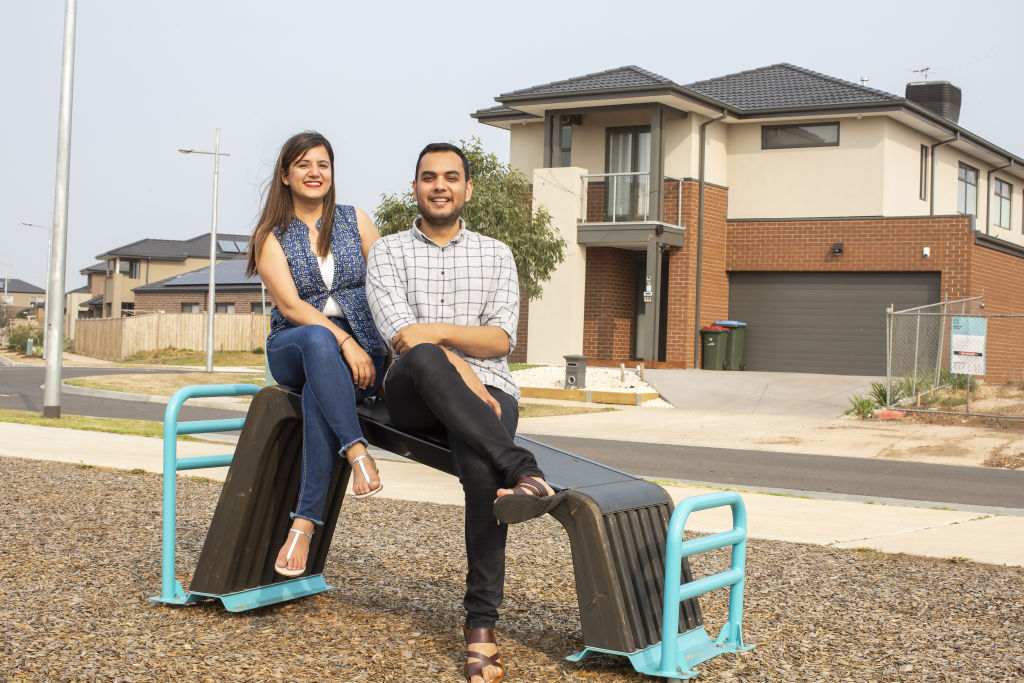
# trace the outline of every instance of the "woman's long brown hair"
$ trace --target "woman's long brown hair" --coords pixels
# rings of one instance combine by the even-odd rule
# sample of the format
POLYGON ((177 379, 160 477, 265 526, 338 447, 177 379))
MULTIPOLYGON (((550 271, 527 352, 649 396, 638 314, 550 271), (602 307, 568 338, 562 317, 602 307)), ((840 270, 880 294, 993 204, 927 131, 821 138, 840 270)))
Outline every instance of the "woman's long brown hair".
POLYGON ((309 150, 322 145, 327 151, 331 165, 332 182, 324 199, 316 250, 318 254, 325 255, 329 252, 335 204, 334 153, 329 141, 316 131, 307 131, 290 137, 282 147, 273 174, 266 184, 264 191, 266 198, 262 211, 249 243, 246 276, 257 274, 257 265, 264 242, 275 227, 282 226, 287 228, 294 213, 290 188, 284 184, 283 179, 291 165, 300 160, 309 150))

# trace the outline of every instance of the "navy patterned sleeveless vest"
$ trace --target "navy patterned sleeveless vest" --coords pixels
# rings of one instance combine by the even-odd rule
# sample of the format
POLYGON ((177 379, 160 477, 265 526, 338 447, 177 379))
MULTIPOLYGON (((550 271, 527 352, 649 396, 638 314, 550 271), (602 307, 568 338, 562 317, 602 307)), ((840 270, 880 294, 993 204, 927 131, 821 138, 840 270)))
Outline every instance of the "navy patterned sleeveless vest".
MULTIPOLYGON (((354 207, 340 204, 335 207, 331 240, 331 251, 334 256, 334 281, 331 286, 324 282, 317 258, 310 243, 307 226, 293 216, 287 229, 276 227, 273 231, 285 254, 299 298, 323 312, 329 295, 340 305, 358 343, 370 356, 386 355, 386 347, 375 326, 369 309, 365 293, 366 264, 361 249, 361 241, 354 207)), ((271 311, 271 329, 268 340, 280 331, 296 326, 282 315, 275 304, 271 311)))

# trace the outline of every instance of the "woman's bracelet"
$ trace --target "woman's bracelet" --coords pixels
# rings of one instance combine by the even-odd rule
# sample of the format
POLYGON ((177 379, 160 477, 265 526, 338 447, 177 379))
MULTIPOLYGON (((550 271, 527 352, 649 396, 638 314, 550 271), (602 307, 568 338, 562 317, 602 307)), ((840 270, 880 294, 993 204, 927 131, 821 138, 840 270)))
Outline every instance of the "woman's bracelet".
POLYGON ((350 340, 353 339, 353 335, 348 335, 339 345, 339 350, 342 349, 345 343, 350 340))

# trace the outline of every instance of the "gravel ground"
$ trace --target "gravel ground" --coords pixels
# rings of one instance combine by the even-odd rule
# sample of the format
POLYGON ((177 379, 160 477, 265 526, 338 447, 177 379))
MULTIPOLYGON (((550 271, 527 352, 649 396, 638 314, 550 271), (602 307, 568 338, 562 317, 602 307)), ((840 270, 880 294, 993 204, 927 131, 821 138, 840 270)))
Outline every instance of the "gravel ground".
MULTIPOLYGON (((159 592, 160 477, 155 475, 0 457, 5 566, 0 581, 0 680, 166 680, 187 678, 224 680, 461 681, 462 522, 459 507, 384 500, 346 501, 325 574, 336 591, 236 615, 213 603, 173 608, 146 599, 159 592)), ((1020 569, 756 540, 749 543, 744 637, 758 647, 747 654, 722 656, 703 665, 700 680, 927 681, 1019 681, 1024 679, 1024 572, 1020 569)), ((633 672, 624 659, 598 656, 573 665, 562 658, 581 647, 568 543, 558 524, 550 518, 518 526, 511 535, 506 603, 499 635, 509 681, 652 681, 633 672)), ((219 491, 219 483, 187 478, 179 484, 178 577, 186 587, 219 491)), ((724 619, 726 591, 701 598, 712 633, 724 619)), ((721 571, 728 559, 723 551, 694 563, 697 575, 721 571)))
MULTIPOLYGON (((604 391, 630 393, 657 393, 656 389, 641 379, 634 368, 626 368, 625 373, 619 368, 587 367, 584 388, 594 391, 604 391)), ((538 366, 514 371, 512 374, 517 384, 521 387, 551 388, 564 389, 565 368, 554 366, 538 366)), ((649 407, 672 408, 671 404, 660 398, 643 402, 642 406, 649 407)))

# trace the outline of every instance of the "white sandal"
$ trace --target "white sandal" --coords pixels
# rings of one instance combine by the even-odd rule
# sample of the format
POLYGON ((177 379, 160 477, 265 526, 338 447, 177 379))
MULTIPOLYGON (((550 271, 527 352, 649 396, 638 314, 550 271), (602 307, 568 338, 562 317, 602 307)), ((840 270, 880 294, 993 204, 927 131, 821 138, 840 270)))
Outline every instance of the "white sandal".
MULTIPOLYGON (((354 459, 349 465, 354 465, 358 464, 364 479, 368 484, 370 481, 370 476, 361 460, 369 458, 374 464, 374 468, 376 469, 375 460, 367 454, 364 454, 354 459)), ((353 496, 357 499, 363 499, 374 495, 380 492, 383 487, 382 481, 377 488, 373 489, 366 493, 360 494, 353 493, 353 496)))
MULTIPOLYGON (((312 533, 306 532, 296 528, 290 528, 289 533, 296 533, 292 540, 285 558, 286 562, 290 561, 292 555, 299 537, 298 534, 303 535, 312 540, 312 533)), ((276 573, 289 577, 296 577, 302 575, 306 570, 306 566, 296 569, 289 569, 285 567, 278 566, 275 560, 274 568, 276 573)))

